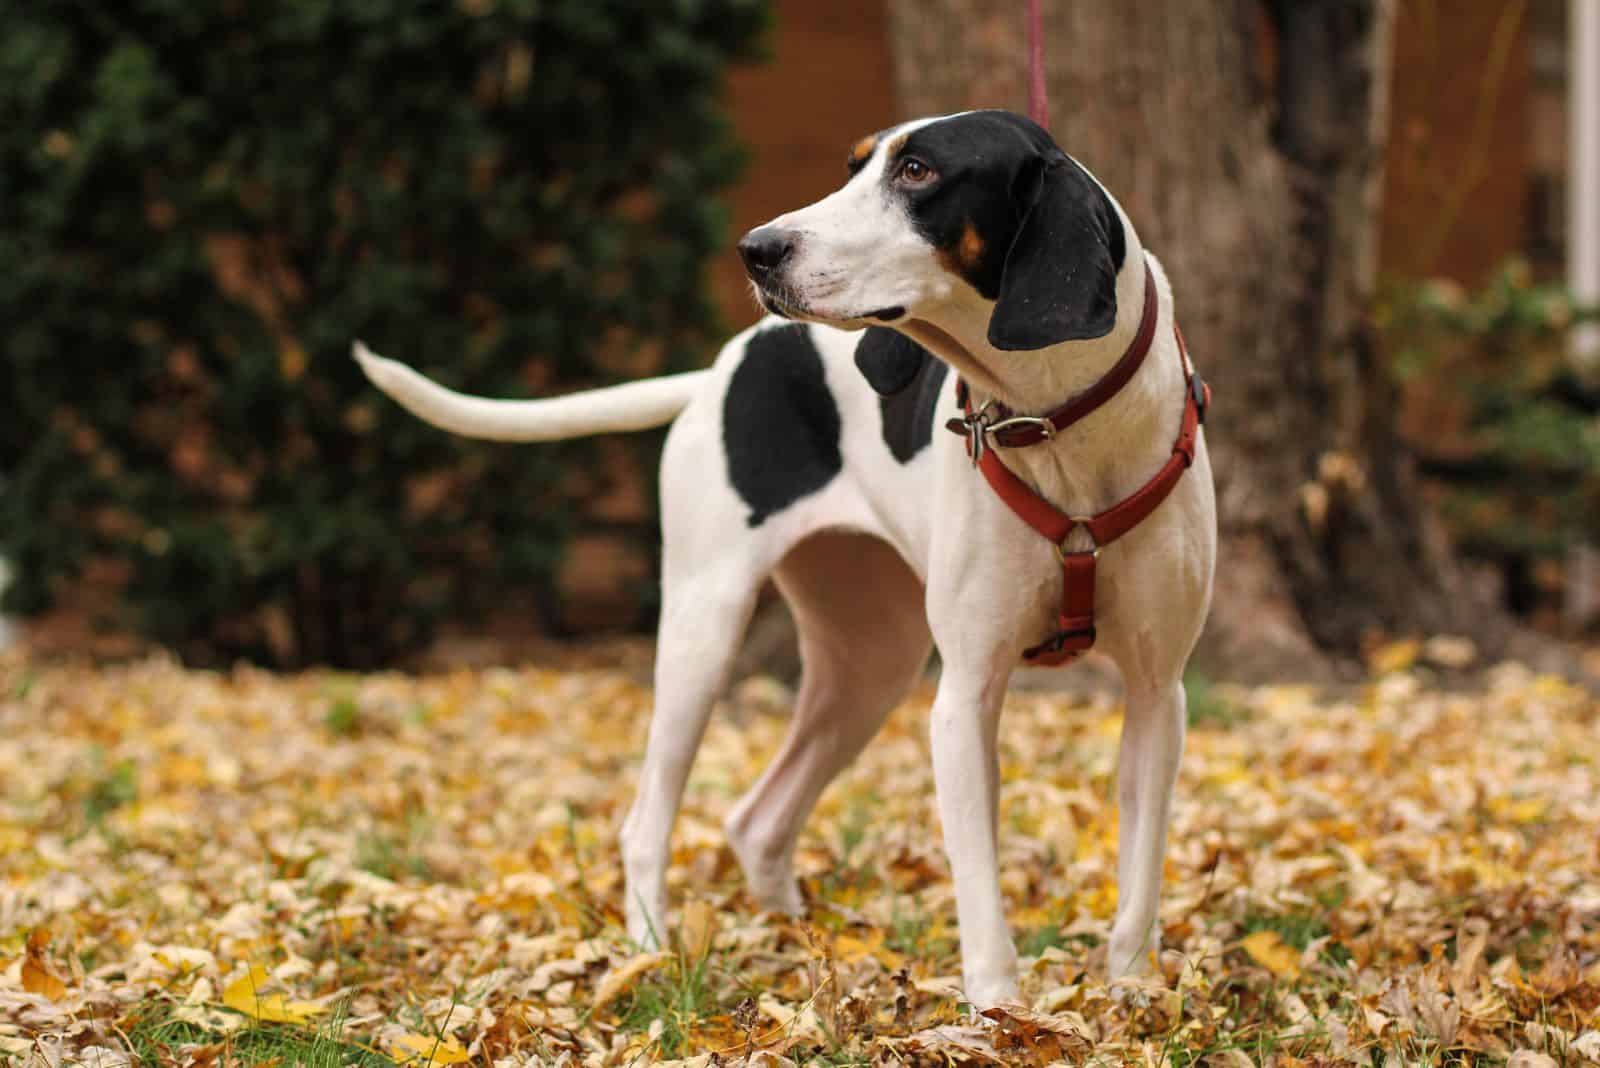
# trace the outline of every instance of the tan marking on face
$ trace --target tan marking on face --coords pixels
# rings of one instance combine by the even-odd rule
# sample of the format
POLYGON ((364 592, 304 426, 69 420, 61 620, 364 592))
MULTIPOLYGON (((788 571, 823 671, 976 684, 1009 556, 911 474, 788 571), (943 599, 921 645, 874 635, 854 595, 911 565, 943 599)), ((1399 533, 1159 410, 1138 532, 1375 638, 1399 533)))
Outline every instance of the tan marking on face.
POLYGON ((901 134, 889 143, 885 153, 886 157, 894 157, 904 146, 909 137, 909 134, 901 134))
POLYGON ((853 164, 863 163, 870 157, 877 144, 877 135, 869 135, 861 139, 852 147, 849 157, 849 162, 853 164))
POLYGON ((967 220, 957 248, 957 261, 966 269, 970 271, 976 269, 985 250, 985 243, 974 227, 971 221, 967 220))
POLYGON ((967 219, 961 236, 953 248, 942 248, 937 251, 936 255, 942 267, 947 271, 960 277, 965 277, 976 270, 986 247, 983 240, 976 230, 971 221, 967 219))

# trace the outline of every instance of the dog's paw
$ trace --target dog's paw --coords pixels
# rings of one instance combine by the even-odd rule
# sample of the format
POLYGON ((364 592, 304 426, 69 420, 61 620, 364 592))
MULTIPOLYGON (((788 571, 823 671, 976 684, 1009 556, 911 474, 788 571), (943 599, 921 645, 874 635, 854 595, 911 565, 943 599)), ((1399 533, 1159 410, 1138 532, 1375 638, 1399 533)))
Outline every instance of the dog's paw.
POLYGON ((807 905, 798 883, 794 878, 790 877, 780 885, 759 890, 752 886, 752 894, 759 908, 764 911, 780 913, 792 917, 803 917, 807 911, 807 905))
POLYGON ((1110 992, 1113 1003, 1124 1008, 1136 1010, 1149 1008, 1154 1002, 1159 985, 1149 979, 1141 977, 1123 977, 1113 981, 1110 992))
POLYGON ((999 1007, 1021 1005, 1022 1001, 1015 976, 995 976, 993 977, 968 979, 963 982, 963 997, 979 1013, 999 1007))
POLYGON ((1129 936, 1113 930, 1107 945, 1107 956, 1106 963, 1110 980, 1115 983, 1125 979, 1134 980, 1153 974, 1156 970, 1155 959, 1159 946, 1155 933, 1150 932, 1129 936))

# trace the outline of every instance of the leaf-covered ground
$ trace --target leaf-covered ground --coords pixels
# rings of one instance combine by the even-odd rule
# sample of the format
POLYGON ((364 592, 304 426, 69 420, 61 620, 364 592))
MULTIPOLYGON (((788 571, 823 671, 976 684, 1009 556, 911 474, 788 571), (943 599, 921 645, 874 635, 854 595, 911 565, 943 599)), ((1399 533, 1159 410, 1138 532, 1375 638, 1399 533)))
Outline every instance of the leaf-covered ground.
POLYGON ((1600 708, 1590 694, 1511 666, 1493 670, 1471 694, 1439 693, 1407 664, 1338 699, 1302 689, 1192 687, 1192 719, 1167 870, 1161 979, 1118 992, 1103 984, 1103 939, 1114 905, 1116 699, 1021 693, 1010 698, 1003 729, 1003 883, 1022 950, 1029 1010, 973 1020, 959 1005, 953 899, 939 844, 924 723, 932 690, 922 687, 823 802, 804 839, 799 863, 813 911, 805 922, 756 914, 745 897, 719 822, 780 740, 782 691, 748 684, 712 725, 679 823, 672 880, 680 909, 673 953, 640 954, 622 939, 616 828, 631 796, 651 697, 623 671, 519 669, 409 677, 187 672, 159 659, 97 669, 0 656, 0 1064, 640 1064, 691 1057, 701 1064, 1175 1063, 1600 1063, 1600 708))

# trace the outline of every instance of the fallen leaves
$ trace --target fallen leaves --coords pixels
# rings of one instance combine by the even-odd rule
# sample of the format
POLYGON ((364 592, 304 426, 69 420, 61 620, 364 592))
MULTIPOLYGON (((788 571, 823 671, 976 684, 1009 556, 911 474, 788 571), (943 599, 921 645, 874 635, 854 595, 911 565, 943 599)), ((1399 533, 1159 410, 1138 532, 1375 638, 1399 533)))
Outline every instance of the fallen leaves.
POLYGON ((748 899, 720 824, 782 741, 782 687, 710 724, 673 842, 670 949, 641 952, 621 932, 622 874, 615 829, 632 798, 651 695, 617 670, 496 669, 419 677, 186 672, 161 659, 94 670, 0 654, 0 1063, 215 1066, 262 1062, 534 1065, 1053 1064, 1413 1063, 1461 1058, 1569 1068, 1600 1064, 1600 716, 1593 696, 1511 665, 1486 673, 1475 692, 1432 692, 1418 672, 1468 653, 1437 640, 1374 650, 1374 681, 1337 699, 1301 687, 1213 688, 1191 730, 1172 819, 1160 947, 1151 976, 1108 985, 1104 942, 1116 900, 1116 755, 1121 709, 1111 696, 1013 695, 1002 728, 1001 881, 1024 962, 1021 1005, 975 1014, 961 1006, 954 901, 940 843, 924 729, 931 689, 920 688, 822 802, 803 834, 797 862, 810 917, 763 916, 748 899))
POLYGON ((52 1001, 60 1000, 67 992, 66 983, 55 975, 45 956, 50 937, 48 928, 42 926, 34 929, 29 936, 26 945, 26 954, 21 965, 20 976, 22 987, 27 992, 38 994, 52 1001))
POLYGON ((390 1041, 387 1048, 399 1063, 417 1068, 464 1063, 469 1060, 469 1053, 454 1038, 413 1034, 406 1034, 390 1041))
POLYGON ((637 979, 672 959, 672 954, 664 951, 659 951, 637 955, 607 972, 595 989, 591 1004, 596 1011, 606 1008, 620 995, 629 989, 637 979))
POLYGON ((323 1011, 322 1006, 313 1002, 288 1000, 286 994, 275 988, 277 984, 261 965, 251 965, 242 976, 228 985, 223 991, 222 1003, 240 1013, 262 1022, 301 1024, 308 1022, 323 1011))
POLYGON ((1255 962, 1265 967, 1275 976, 1286 979, 1295 979, 1300 975, 1299 952, 1283 942, 1282 938, 1276 931, 1264 930, 1247 935, 1240 940, 1240 945, 1255 962))

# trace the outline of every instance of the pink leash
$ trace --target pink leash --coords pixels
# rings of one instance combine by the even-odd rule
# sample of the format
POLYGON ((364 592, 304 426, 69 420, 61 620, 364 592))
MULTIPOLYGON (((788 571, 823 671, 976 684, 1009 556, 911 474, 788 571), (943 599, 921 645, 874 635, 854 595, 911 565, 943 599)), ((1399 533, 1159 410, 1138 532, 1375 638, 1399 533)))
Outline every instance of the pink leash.
POLYGON ((1040 0, 1028 0, 1028 30, 1030 61, 1029 104, 1029 117, 1044 129, 1049 129, 1049 114, 1043 65, 1043 50, 1040 20, 1040 0))

